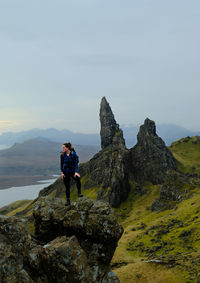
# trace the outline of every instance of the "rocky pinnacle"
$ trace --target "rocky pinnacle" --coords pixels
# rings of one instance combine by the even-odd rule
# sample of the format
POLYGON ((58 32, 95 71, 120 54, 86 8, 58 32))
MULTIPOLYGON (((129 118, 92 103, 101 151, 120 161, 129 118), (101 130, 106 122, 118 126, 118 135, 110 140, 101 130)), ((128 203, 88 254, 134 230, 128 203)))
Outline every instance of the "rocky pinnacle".
POLYGON ((100 108, 100 120, 101 128, 100 132, 101 140, 101 144, 102 150, 111 144, 112 144, 113 138, 118 128, 118 124, 116 122, 112 111, 109 104, 104 96, 101 101, 100 108))
POLYGON ((156 136, 157 138, 156 129, 155 122, 151 120, 148 118, 146 118, 143 125, 140 126, 140 128, 139 132, 137 136, 138 143, 143 143, 143 139, 148 136, 156 136))
POLYGON ((147 118, 144 123, 140 128, 137 138, 138 142, 131 150, 132 154, 132 166, 130 167, 134 175, 136 180, 147 180, 155 184, 160 184, 164 182, 167 170, 176 170, 177 164, 176 166, 176 161, 170 151, 167 147, 164 142, 156 133, 156 129, 155 122, 147 118))

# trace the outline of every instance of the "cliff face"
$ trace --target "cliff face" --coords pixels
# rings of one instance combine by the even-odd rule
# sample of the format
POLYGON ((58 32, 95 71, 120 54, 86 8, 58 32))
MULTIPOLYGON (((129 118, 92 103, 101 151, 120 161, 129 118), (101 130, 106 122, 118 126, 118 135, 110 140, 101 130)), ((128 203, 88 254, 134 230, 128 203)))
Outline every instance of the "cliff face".
POLYGON ((92 201, 86 198, 81 199, 71 205, 71 207, 65 208, 63 199, 44 197, 39 199, 35 205, 34 209, 35 227, 35 237, 33 238, 28 234, 25 220, 14 217, 0 216, 0 254, 1 258, 0 273, 0 282, 4 283, 33 282, 46 282, 50 283, 63 282, 75 283, 82 282, 90 283, 94 282, 115 283, 119 282, 118 278, 111 270, 109 265, 115 250, 117 243, 123 232, 123 228, 119 225, 114 214, 108 203, 106 204, 99 201, 92 201))
POLYGON ((130 170, 134 177, 134 179, 140 182, 146 180, 151 182, 154 184, 160 184, 164 182, 166 174, 168 170, 176 170, 177 168, 175 159, 169 150, 166 146, 164 142, 156 133, 156 129, 155 122, 147 118, 144 123, 140 128, 139 132, 137 136, 137 144, 131 150, 131 165, 130 170))

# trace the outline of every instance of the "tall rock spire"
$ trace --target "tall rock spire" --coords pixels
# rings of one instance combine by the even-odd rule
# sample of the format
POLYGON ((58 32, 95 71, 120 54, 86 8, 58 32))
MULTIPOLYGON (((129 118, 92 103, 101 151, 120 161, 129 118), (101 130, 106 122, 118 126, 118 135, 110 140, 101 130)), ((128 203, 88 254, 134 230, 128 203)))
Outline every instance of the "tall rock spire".
POLYGON ((102 150, 111 144, 112 144, 113 138, 118 130, 119 130, 119 127, 115 120, 114 116, 109 104, 104 96, 101 101, 100 108, 100 120, 101 128, 100 132, 101 140, 101 144, 102 150))

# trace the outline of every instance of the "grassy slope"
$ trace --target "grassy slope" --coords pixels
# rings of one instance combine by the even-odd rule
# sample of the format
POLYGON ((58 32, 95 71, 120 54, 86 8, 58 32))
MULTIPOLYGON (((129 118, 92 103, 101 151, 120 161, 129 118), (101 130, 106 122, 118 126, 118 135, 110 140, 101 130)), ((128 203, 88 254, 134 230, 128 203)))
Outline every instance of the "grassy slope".
POLYGON ((180 170, 187 173, 195 173, 200 175, 200 137, 187 137, 173 143, 172 144, 169 148, 172 152, 175 158, 180 162, 179 167, 180 170))
POLYGON ((19 200, 21 201, 16 201, 8 205, 1 208, 0 210, 0 214, 13 215, 14 215, 19 211, 21 211, 21 209, 26 207, 31 201, 29 200, 19 200))
MULTIPOLYGON (((194 185, 190 187, 190 198, 186 199, 177 205, 175 209, 167 210, 160 212, 152 212, 149 209, 153 200, 159 196, 159 186, 154 186, 150 184, 146 184, 147 192, 142 196, 138 196, 131 192, 127 200, 116 209, 116 213, 120 222, 124 228, 124 233, 121 238, 112 261, 113 269, 120 279, 121 283, 142 282, 154 283, 159 282, 177 282, 196 282, 200 277, 200 253, 199 249, 200 243, 200 190, 199 185, 200 183, 198 179, 194 179, 194 185), (150 263, 144 262, 154 258, 163 261, 163 264, 150 263)), ((200 140, 196 137, 191 138, 186 138, 176 142, 171 145, 170 149, 175 157, 180 162, 179 169, 185 172, 200 174, 200 140)))
POLYGON ((193 274, 200 274, 200 263, 198 259, 199 254, 198 249, 200 242, 200 192, 199 188, 194 188, 191 197, 177 205, 176 209, 159 212, 152 212, 148 209, 154 199, 159 193, 158 186, 152 186, 148 185, 148 192, 142 196, 135 196, 131 193, 127 201, 120 206, 116 211, 117 215, 125 230, 123 235, 119 242, 118 247, 113 258, 112 263, 114 271, 119 277, 121 282, 192 282, 197 276, 193 274), (162 255, 166 256, 162 260, 167 263, 175 259, 179 265, 170 268, 168 263, 166 266, 150 263, 143 262, 149 259, 149 251, 152 251, 151 258, 161 259, 162 255), (193 267, 192 260, 196 262, 195 268, 193 267), (132 210, 129 209, 132 205, 132 210), (186 235, 185 237, 180 235, 186 235))
MULTIPOLYGON (((159 193, 159 186, 154 186, 150 183, 146 183, 146 193, 141 196, 134 194, 134 190, 131 191, 127 200, 121 204, 119 208, 115 209, 118 219, 124 228, 124 233, 120 240, 112 261, 113 270, 119 276, 121 283, 144 282, 153 283, 164 282, 168 283, 197 282, 197 278, 200 278, 200 251, 198 250, 200 243, 200 196, 199 181, 194 180, 197 185, 191 186, 190 191, 190 198, 186 199, 177 205, 175 209, 167 210, 160 212, 152 212, 149 209, 154 199, 158 197, 159 193), (158 264, 146 262, 151 258, 163 260, 163 264, 158 264)), ((179 168, 186 172, 199 173, 200 163, 200 143, 195 136, 191 139, 186 138, 172 144, 170 149, 180 163, 179 168)), ((7 215, 13 215, 18 212, 25 210, 27 216, 31 215, 34 204, 34 202, 16 202, 16 205, 7 211, 7 215)), ((84 195, 96 200, 98 188, 93 188, 88 190, 83 191, 84 195)), ((71 193, 72 202, 77 199, 77 193, 74 188, 71 193)), ((29 228, 30 233, 34 232, 33 225, 30 221, 29 228)), ((82 178, 82 183, 86 182, 87 176, 82 178)), ((65 199, 64 193, 60 196, 65 199)), ((56 194, 52 191, 51 196, 56 194)), ((135 184, 131 184, 133 188, 135 184)))

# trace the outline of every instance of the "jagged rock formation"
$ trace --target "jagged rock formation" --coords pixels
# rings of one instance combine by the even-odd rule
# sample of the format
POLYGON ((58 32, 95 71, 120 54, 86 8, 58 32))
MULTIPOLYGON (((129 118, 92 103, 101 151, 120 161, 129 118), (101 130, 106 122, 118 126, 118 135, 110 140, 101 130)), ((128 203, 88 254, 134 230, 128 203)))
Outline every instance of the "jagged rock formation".
POLYGON ((5 283, 45 282, 52 283, 63 282, 76 283, 80 282, 85 283, 99 282, 108 283, 115 283, 119 282, 118 278, 111 270, 109 265, 116 247, 117 243, 123 232, 123 228, 119 225, 113 212, 109 205, 98 201, 92 201, 86 198, 80 199, 69 207, 65 208, 63 199, 57 198, 42 197, 37 202, 34 209, 35 225, 35 239, 28 235, 26 221, 15 217, 10 217, 0 216, 0 256, 1 260, 0 271, 0 282, 5 283))
POLYGON ((84 187, 87 188, 92 186, 100 188, 98 194, 98 199, 103 199, 109 202, 111 206, 116 207, 123 201, 127 198, 130 188, 128 177, 127 159, 129 158, 129 154, 126 148, 122 130, 119 127, 115 120, 114 116, 110 107, 104 96, 103 96, 101 103, 100 112, 101 134, 101 138, 102 150, 93 157, 90 161, 86 163, 80 168, 80 172, 82 176, 87 175, 88 180, 84 187))
POLYGON ((111 206, 116 207, 123 201, 127 198, 130 188, 128 177, 128 173, 126 160, 128 157, 128 151, 124 148, 116 148, 113 144, 105 150, 100 152, 93 157, 90 161, 80 168, 80 172, 82 176, 87 176, 87 180, 83 186, 83 194, 85 189, 94 187, 98 188, 98 199, 102 199, 109 202, 111 206))
POLYGON ((100 108, 100 115, 99 113, 100 118, 101 130, 100 128, 101 144, 102 149, 103 149, 112 144, 113 140, 113 138, 118 130, 119 132, 119 126, 116 122, 112 111, 105 97, 103 97, 101 101, 100 108))
POLYGON ((147 118, 144 123, 140 128, 139 132, 137 136, 137 144, 131 150, 131 174, 133 175, 134 179, 140 182, 143 181, 149 181, 155 184, 159 184, 164 182, 167 170, 176 170, 177 166, 176 165, 176 161, 164 142, 156 133, 156 129, 155 122, 147 118))

